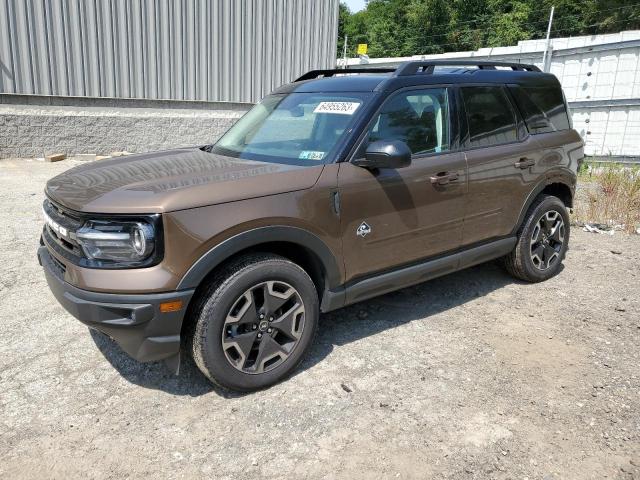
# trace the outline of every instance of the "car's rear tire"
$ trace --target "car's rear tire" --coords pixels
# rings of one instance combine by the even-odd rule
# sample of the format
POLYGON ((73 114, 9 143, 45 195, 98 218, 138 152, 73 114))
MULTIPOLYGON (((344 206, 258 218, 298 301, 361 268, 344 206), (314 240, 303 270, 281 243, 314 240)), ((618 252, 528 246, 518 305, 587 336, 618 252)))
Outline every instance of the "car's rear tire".
POLYGON ((251 254, 233 261, 221 270, 197 299, 193 311, 195 321, 192 329, 191 348, 194 361, 205 376, 218 385, 235 391, 251 391, 271 386, 291 374, 300 363, 311 346, 317 327, 319 315, 318 295, 313 281, 301 267, 283 257, 270 254, 251 254))
POLYGON ((518 232, 518 240, 513 251, 503 258, 503 263, 507 271, 516 278, 530 282, 538 282, 546 280, 554 276, 561 270, 563 261, 568 248, 570 229, 570 220, 565 205, 559 198, 549 195, 539 195, 528 210, 523 223, 518 232))

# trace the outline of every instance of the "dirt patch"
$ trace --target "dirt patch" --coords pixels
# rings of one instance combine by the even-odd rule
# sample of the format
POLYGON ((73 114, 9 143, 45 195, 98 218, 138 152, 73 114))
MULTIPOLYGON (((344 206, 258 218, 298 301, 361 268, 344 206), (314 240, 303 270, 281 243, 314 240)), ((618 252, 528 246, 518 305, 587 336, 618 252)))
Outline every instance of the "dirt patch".
POLYGON ((551 281, 533 285, 516 282, 493 264, 483 265, 322 316, 320 334, 310 357, 293 378, 268 390, 248 395, 227 395, 214 389, 191 364, 178 377, 170 376, 161 364, 137 364, 102 335, 91 333, 58 305, 48 290, 35 255, 41 223, 40 207, 44 180, 74 164, 67 160, 53 164, 24 161, 0 161, 0 294, 2 298, 0 349, 0 478, 143 478, 324 478, 571 479, 640 479, 640 236, 588 234, 574 227, 565 269, 551 281))

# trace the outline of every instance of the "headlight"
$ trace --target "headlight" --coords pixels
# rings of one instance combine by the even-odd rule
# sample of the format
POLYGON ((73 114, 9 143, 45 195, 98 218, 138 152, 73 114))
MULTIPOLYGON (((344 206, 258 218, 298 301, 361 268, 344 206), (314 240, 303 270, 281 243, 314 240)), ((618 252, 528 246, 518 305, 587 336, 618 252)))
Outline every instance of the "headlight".
POLYGON ((88 259, 130 263, 137 263, 142 262, 151 256, 155 247, 156 236, 153 226, 147 223, 139 221, 121 221, 89 220, 76 233, 77 243, 79 243, 88 259))

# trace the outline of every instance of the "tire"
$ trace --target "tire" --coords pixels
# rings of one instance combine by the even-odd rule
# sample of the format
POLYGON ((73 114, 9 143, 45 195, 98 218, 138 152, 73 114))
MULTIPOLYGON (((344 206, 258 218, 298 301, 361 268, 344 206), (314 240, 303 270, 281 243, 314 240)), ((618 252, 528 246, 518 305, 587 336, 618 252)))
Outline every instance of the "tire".
POLYGON ((503 258, 503 264, 508 272, 516 278, 529 282, 538 282, 546 280, 556 275, 561 269, 568 248, 570 229, 570 220, 565 205, 559 198, 549 195, 541 195, 535 200, 528 210, 523 223, 517 234, 518 239, 514 250, 503 258))
POLYGON ((313 281, 301 267, 283 257, 270 254, 252 254, 233 261, 221 270, 197 299, 193 310, 194 320, 190 342, 193 359, 203 374, 216 384, 227 389, 246 392, 260 389, 273 385, 291 374, 307 354, 315 336, 319 315, 318 295, 313 281))

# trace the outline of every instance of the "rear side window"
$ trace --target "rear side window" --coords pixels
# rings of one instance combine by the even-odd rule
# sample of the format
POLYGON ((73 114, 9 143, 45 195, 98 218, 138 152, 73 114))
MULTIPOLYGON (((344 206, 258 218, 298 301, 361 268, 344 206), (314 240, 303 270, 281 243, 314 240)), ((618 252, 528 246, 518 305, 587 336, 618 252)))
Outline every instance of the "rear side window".
POLYGON ((470 147, 483 147, 513 142, 518 140, 517 122, 516 115, 506 94, 505 90, 501 87, 462 87, 462 94, 466 110, 469 134, 470 147))
POLYGON ((570 128, 570 124, 562 92, 560 88, 552 87, 533 87, 511 86, 509 87, 523 116, 528 129, 530 133, 543 133, 561 130, 565 130, 570 128))

